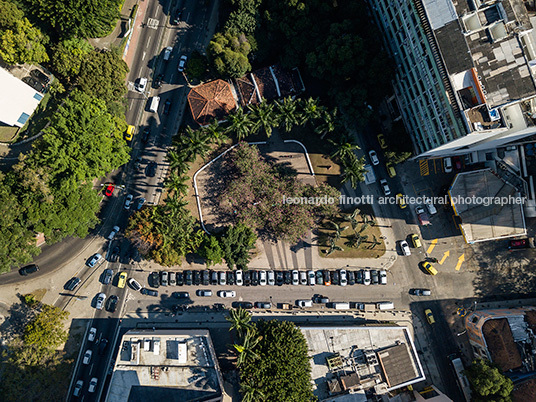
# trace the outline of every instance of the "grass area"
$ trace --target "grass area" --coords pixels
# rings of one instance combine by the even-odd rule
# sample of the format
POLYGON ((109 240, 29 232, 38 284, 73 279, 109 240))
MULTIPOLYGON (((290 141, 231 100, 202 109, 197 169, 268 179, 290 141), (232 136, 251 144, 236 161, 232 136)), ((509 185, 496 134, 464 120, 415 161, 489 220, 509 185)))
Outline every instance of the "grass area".
POLYGON ((356 215, 356 230, 352 229, 352 224, 348 219, 349 214, 341 214, 331 221, 326 220, 321 223, 318 228, 319 246, 319 255, 326 258, 378 258, 385 254, 386 248, 381 235, 380 229, 373 223, 365 224, 365 219, 370 221, 372 211, 370 206, 362 205, 356 215), (334 243, 343 250, 337 250, 328 256, 325 255, 329 249, 330 238, 335 235, 336 230, 332 222, 336 223, 342 229, 340 238, 334 243), (356 235, 356 232, 364 238, 357 248, 349 246, 348 242, 356 235), (373 242, 375 237, 377 243, 373 242))
POLYGON ((0 126, 0 142, 10 143, 14 141, 16 139, 18 135, 19 127, 4 126, 0 126))

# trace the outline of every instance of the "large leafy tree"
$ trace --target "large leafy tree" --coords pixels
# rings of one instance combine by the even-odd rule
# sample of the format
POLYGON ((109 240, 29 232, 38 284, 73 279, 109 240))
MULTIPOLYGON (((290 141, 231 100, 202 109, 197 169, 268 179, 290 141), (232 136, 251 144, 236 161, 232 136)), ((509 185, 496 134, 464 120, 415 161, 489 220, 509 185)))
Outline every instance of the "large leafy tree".
POLYGON ((37 19, 48 22, 57 32, 63 38, 70 38, 74 37, 87 38, 101 37, 106 35, 111 32, 119 15, 121 0, 65 0, 61 1, 51 0, 22 0, 28 7, 37 19))
POLYGON ((0 0, 0 57, 7 63, 11 64, 34 63, 40 63, 48 61, 49 59, 45 46, 49 39, 43 34, 39 28, 33 26, 23 13, 12 1, 0 0))
POLYGON ((233 269, 236 265, 237 269, 246 269, 250 260, 250 250, 254 249, 257 237, 252 229, 241 223, 236 224, 238 225, 229 226, 220 241, 220 243, 224 257, 229 269, 233 269))
POLYGON ((24 335, 24 341, 26 345, 33 346, 39 349, 47 349, 51 350, 56 348, 65 342, 68 337, 68 333, 63 326, 63 321, 68 317, 69 313, 51 305, 44 305, 39 313, 26 327, 24 335))
POLYGON ((87 60, 88 55, 92 52, 93 48, 86 40, 77 38, 63 40, 54 47, 52 59, 52 63, 56 71, 65 77, 69 78, 78 76, 79 73, 82 66, 87 60))
POLYGON ((473 400, 478 402, 485 401, 508 402, 512 400, 510 396, 514 387, 513 382, 507 377, 501 374, 498 367, 485 360, 479 359, 474 361, 470 367, 465 371, 473 391, 473 400))
POLYGON ((217 33, 210 42, 208 48, 208 52, 215 68, 218 74, 223 77, 235 78, 240 77, 252 69, 247 56, 252 49, 244 34, 233 34, 229 32, 227 33, 217 33))
POLYGON ((205 236, 198 251, 198 253, 201 257, 205 259, 207 266, 215 264, 220 264, 224 257, 223 251, 220 245, 220 243, 217 237, 210 235, 205 235, 205 236))

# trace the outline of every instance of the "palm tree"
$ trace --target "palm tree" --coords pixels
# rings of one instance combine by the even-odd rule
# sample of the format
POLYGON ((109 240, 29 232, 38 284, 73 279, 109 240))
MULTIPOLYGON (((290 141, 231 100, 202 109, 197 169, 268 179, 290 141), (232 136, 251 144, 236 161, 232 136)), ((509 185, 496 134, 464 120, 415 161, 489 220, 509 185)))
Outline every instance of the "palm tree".
POLYGON ((263 400, 265 399, 265 396, 263 392, 258 388, 257 388, 245 383, 241 383, 241 392, 243 395, 242 402, 253 402, 263 400))
POLYGON ((224 133, 225 129, 220 125, 216 119, 214 119, 209 125, 204 127, 203 130, 204 134, 210 139, 214 139, 216 143, 220 144, 220 143, 224 141, 225 137, 224 133))
POLYGON ((302 111, 301 120, 300 124, 303 125, 307 123, 317 119, 321 117, 323 111, 325 111, 325 107, 319 105, 319 99, 310 97, 304 100, 302 98, 301 102, 302 111))
POLYGON ((336 245, 335 240, 336 239, 332 238, 329 250, 326 251, 326 256, 328 256, 332 254, 333 252, 338 251, 343 251, 343 250, 340 246, 336 245))
POLYGON ((279 116, 280 123, 280 127, 284 128, 285 132, 290 132, 294 126, 299 124, 300 115, 298 115, 296 102, 289 97, 283 99, 283 101, 276 101, 276 105, 279 116))
POLYGON ((278 125, 278 117, 275 112, 274 108, 274 104, 269 103, 264 100, 262 102, 254 107, 248 106, 251 112, 253 124, 253 132, 259 133, 262 128, 265 132, 268 139, 272 133, 272 129, 278 125))
POLYGON ((349 165, 347 164, 344 165, 344 169, 342 174, 342 178, 343 182, 350 181, 351 187, 356 188, 358 183, 363 181, 366 170, 364 167, 364 158, 359 159, 356 157, 351 160, 349 165))
POLYGON ((371 235, 373 236, 373 240, 369 248, 372 249, 374 249, 376 246, 381 244, 380 240, 379 242, 375 235, 371 235))
POLYGON ((170 170, 175 171, 176 169, 177 174, 181 175, 185 173, 189 170, 189 165, 185 162, 184 158, 185 154, 178 152, 176 148, 174 149, 170 149, 167 154, 166 158, 169 163, 170 170))
POLYGON ((185 150, 191 154, 197 156, 204 158, 210 149, 210 140, 202 130, 193 130, 189 127, 186 127, 186 131, 184 140, 185 150))
POLYGON ((240 308, 236 309, 231 309, 229 312, 229 316, 226 317, 226 320, 230 322, 231 324, 230 330, 235 329, 238 333, 241 337, 245 332, 249 331, 254 327, 250 324, 251 318, 251 314, 247 310, 240 308))
POLYGON ((235 112, 230 114, 227 119, 229 123, 226 129, 226 134, 235 134, 238 141, 240 141, 247 137, 252 133, 252 129, 253 123, 249 114, 246 114, 242 108, 238 108, 235 112))
POLYGON ((354 143, 351 139, 346 136, 342 136, 339 142, 336 142, 331 139, 327 140, 337 148, 335 152, 333 152, 331 156, 334 158, 338 158, 340 161, 344 161, 350 159, 356 158, 354 151, 360 149, 359 146, 354 143))
POLYGON ((264 337, 257 335, 256 331, 247 331, 242 345, 234 344, 233 346, 238 353, 237 364, 238 367, 242 366, 242 364, 256 360, 261 357, 253 350, 264 337))
POLYGON ((174 216, 178 213, 183 210, 183 209, 188 203, 181 196, 180 198, 176 192, 172 196, 168 196, 165 201, 167 210, 174 216))
POLYGON ((360 211, 357 207, 351 214, 345 216, 345 220, 349 221, 351 224, 353 230, 355 231, 357 227, 358 224, 357 217, 359 215, 360 211))
POLYGON ((185 195, 187 194, 189 186, 185 183, 189 180, 189 176, 180 176, 173 173, 170 173, 168 177, 166 178, 165 182, 165 186, 170 189, 177 193, 185 195))
POLYGON ((337 122, 336 118, 337 112, 337 108, 334 108, 332 112, 326 111, 322 114, 322 120, 315 128, 315 132, 322 136, 319 138, 323 139, 326 135, 331 133, 335 131, 337 126, 337 122))
POLYGON ((358 248, 362 243, 368 239, 368 235, 364 235, 364 236, 359 233, 354 233, 354 234, 350 236, 345 244, 350 247, 354 248, 358 248))
POLYGON ((332 221, 330 221, 331 225, 334 227, 335 231, 333 238, 335 238, 335 241, 339 240, 343 231, 348 227, 346 226, 342 226, 342 227, 338 224, 332 221))

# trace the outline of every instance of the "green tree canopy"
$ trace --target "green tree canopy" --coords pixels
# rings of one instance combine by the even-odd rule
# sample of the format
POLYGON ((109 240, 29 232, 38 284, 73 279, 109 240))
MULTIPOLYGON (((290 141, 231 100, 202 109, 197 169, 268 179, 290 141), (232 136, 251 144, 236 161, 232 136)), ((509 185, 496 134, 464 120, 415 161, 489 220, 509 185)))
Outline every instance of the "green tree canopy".
POLYGON ((210 266, 214 264, 220 264, 224 258, 223 251, 217 237, 210 235, 205 235, 205 236, 198 251, 198 253, 201 257, 205 259, 207 266, 210 266))
POLYGON ((229 226, 226 230, 220 241, 220 243, 224 257, 229 269, 233 269, 236 264, 237 269, 247 269, 250 259, 249 251, 254 248, 257 237, 252 229, 243 224, 239 223, 237 225, 229 226))
POLYGON ((224 77, 235 78, 240 77, 252 69, 247 57, 251 49, 251 47, 244 34, 220 33, 216 33, 210 42, 208 48, 208 52, 211 58, 215 68, 218 74, 224 77))
POLYGON ((51 305, 43 305, 42 309, 38 315, 27 325, 24 335, 24 341, 26 345, 34 346, 39 349, 44 349, 51 350, 55 349, 64 343, 68 337, 68 332, 64 327, 64 320, 68 317, 69 313, 51 305))
POLYGON ((24 14, 12 1, 0 0, 0 57, 7 63, 11 64, 34 63, 48 62, 49 58, 45 46, 49 39, 43 34, 39 28, 33 26, 28 19, 24 17, 24 14))
POLYGON ((88 55, 92 52, 93 48, 86 40, 77 38, 67 39, 62 41, 54 47, 52 61, 54 68, 58 73, 68 78, 78 76, 82 65, 86 60, 88 55))
POLYGON ((472 365, 465 371, 474 393, 473 396, 473 400, 477 402, 485 401, 504 402, 512 401, 510 396, 514 387, 513 382, 507 377, 501 374, 498 368, 489 362, 481 359, 473 361, 472 365))

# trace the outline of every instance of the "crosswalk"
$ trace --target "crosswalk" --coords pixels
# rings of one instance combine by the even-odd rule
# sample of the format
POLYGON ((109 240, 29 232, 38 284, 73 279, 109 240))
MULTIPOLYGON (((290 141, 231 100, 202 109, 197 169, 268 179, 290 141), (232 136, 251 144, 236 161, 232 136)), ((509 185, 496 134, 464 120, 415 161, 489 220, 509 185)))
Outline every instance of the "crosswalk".
POLYGON ((428 160, 420 160, 419 163, 420 172, 421 176, 426 176, 430 174, 430 169, 429 165, 428 160))

